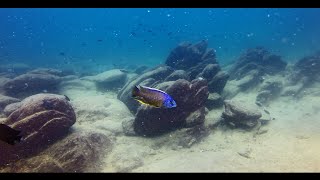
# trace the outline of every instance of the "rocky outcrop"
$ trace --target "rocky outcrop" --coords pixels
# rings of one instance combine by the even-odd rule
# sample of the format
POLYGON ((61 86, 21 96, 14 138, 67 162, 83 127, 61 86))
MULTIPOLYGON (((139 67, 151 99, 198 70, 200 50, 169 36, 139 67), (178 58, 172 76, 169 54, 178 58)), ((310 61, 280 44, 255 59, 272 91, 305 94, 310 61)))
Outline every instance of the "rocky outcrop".
MULTIPOLYGON (((183 70, 187 73, 190 80, 200 77, 205 78, 208 82, 209 92, 212 93, 216 92, 217 93, 221 93, 229 77, 227 73, 222 71, 216 60, 216 57, 214 49, 208 48, 207 49, 208 43, 207 41, 201 41, 193 45, 191 43, 185 42, 181 43, 175 48, 171 51, 165 63, 169 66, 175 69, 179 70, 183 70)), ((182 79, 187 79, 186 77, 182 79)))
POLYGON ((241 79, 247 75, 247 73, 253 70, 256 70, 258 76, 262 76, 266 74, 272 75, 273 74, 278 73, 284 70, 285 70, 287 63, 282 60, 280 56, 272 54, 269 51, 262 47, 257 47, 255 48, 249 49, 243 53, 241 55, 230 70, 229 72, 230 74, 230 79, 237 79, 237 80, 241 79))

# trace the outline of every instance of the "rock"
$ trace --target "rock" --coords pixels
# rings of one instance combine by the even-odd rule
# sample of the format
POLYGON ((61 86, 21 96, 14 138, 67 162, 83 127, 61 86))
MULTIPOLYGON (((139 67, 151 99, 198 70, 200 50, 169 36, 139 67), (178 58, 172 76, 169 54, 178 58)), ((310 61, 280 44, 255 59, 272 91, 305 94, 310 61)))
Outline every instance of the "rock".
POLYGON ((198 74, 202 72, 205 67, 209 64, 216 64, 215 53, 213 49, 207 49, 208 43, 208 42, 203 40, 193 45, 191 43, 185 42, 184 42, 180 44, 175 48, 171 51, 165 63, 167 65, 176 69, 186 70, 184 71, 188 72, 188 75, 191 80, 196 78, 198 74))
POLYGON ((1 95, 0 93, 0 111, 1 111, 8 105, 13 103, 20 102, 20 99, 15 98, 7 96, 1 95))
MULTIPOLYGON (((5 172, 29 172, 27 173, 34 172, 50 172, 54 173, 63 172, 96 172, 100 170, 102 163, 101 159, 108 155, 112 148, 112 141, 108 137, 101 133, 81 130, 72 133, 60 141, 55 143, 40 154, 36 156, 30 158, 17 161, 12 168, 7 168, 5 172)), ((6 167, 10 167, 10 165, 6 167)))
MULTIPOLYGON (((191 113, 203 108, 204 104, 207 99, 209 94, 207 85, 206 80, 202 79, 196 79, 190 82, 179 78, 176 82, 164 90, 173 97, 177 104, 176 108, 167 109, 163 109, 155 108, 147 106, 140 106, 136 114, 136 117, 134 123, 134 128, 135 132, 139 135, 149 136, 153 136, 161 134, 177 128, 182 126, 186 124, 186 119, 191 113)), ((199 121, 201 121, 202 115, 199 115, 199 121)))
POLYGON ((127 74, 123 72, 118 69, 113 69, 99 74, 94 76, 89 76, 81 78, 81 79, 93 81, 96 83, 97 89, 102 91, 113 90, 117 89, 123 86, 125 83, 127 79, 127 74))
POLYGON ((70 127, 75 123, 76 119, 75 113, 71 105, 64 96, 53 94, 39 94, 28 97, 21 102, 21 106, 9 115, 9 116, 3 123, 21 132, 20 134, 23 138, 23 141, 14 146, 10 146, 0 141, 0 164, 13 160, 19 159, 39 152, 44 149, 48 145, 54 142, 63 136, 66 135, 70 127))
POLYGON ((287 63, 281 60, 281 57, 276 55, 272 54, 264 48, 262 47, 258 47, 250 49, 249 49, 243 53, 241 55, 230 70, 229 72, 230 74, 230 78, 231 80, 236 79, 238 80, 246 76, 249 71, 253 70, 257 70, 259 75, 262 76, 266 74, 268 74, 272 75, 276 73, 282 72, 286 67, 287 63))
POLYGON ((205 105, 209 110, 223 106, 223 100, 221 96, 217 93, 210 93, 206 102, 205 105))
POLYGON ((24 97, 35 94, 45 92, 55 92, 57 91, 57 87, 61 80, 60 77, 54 75, 48 74, 32 74, 28 73, 19 76, 6 82, 3 87, 5 91, 6 95, 19 98, 24 97))
POLYGON ((203 124, 205 119, 205 107, 203 107, 191 113, 186 119, 185 127, 192 127, 198 125, 203 124))
POLYGON ((3 113, 6 114, 4 115, 8 117, 10 114, 16 110, 21 107, 22 103, 18 102, 14 103, 8 105, 4 108, 3 113))
POLYGON ((138 67, 137 67, 134 72, 134 73, 138 74, 142 74, 145 73, 148 68, 148 66, 143 65, 138 67))
POLYGON ((60 164, 64 171, 65 172, 97 172, 103 163, 102 160, 112 149, 112 143, 110 139, 102 133, 95 132, 91 132, 81 131, 83 132, 73 133, 64 139, 60 142, 58 142, 52 146, 44 153, 47 154, 60 164))
POLYGON ((164 81, 174 81, 180 79, 190 80, 189 79, 188 74, 183 70, 177 70, 175 71, 167 77, 164 81))
POLYGON ((156 68, 149 71, 135 78, 134 80, 130 81, 122 88, 118 94, 118 99, 125 103, 130 110, 130 111, 135 112, 139 106, 139 103, 133 99, 131 98, 131 94, 132 90, 135 85, 142 85, 142 82, 145 81, 152 81, 153 83, 157 81, 161 82, 169 75, 173 72, 173 69, 167 66, 159 66, 161 67, 156 67, 156 68))
POLYGON ((75 80, 63 81, 59 84, 59 92, 64 92, 64 93, 69 90, 74 90, 91 91, 95 91, 96 89, 95 83, 91 81, 87 80, 77 79, 73 79, 75 80))
POLYGON ((248 72, 246 76, 245 76, 241 79, 237 81, 238 85, 239 88, 244 91, 250 88, 252 88, 256 86, 256 85, 260 83, 260 81, 259 72, 256 70, 250 70, 252 71, 248 72))
POLYGON ((312 55, 308 56, 307 56, 301 59, 295 64, 293 68, 295 73, 294 73, 293 77, 294 75, 293 81, 295 81, 296 82, 305 77, 308 79, 308 84, 316 82, 319 80, 320 76, 320 71, 319 73, 320 65, 320 53, 318 52, 312 55))
POLYGON ((74 72, 70 70, 61 70, 46 68, 38 68, 28 72, 30 74, 45 74, 45 75, 49 74, 61 77, 70 75, 74 75, 74 72))
POLYGON ((208 64, 198 76, 198 77, 202 77, 208 80, 212 79, 217 73, 221 70, 219 65, 217 64, 208 64))
POLYGON ((216 93, 214 92, 221 94, 228 80, 229 76, 228 74, 223 71, 219 71, 209 82, 208 80, 208 86, 210 93, 216 93))
POLYGON ((265 104, 274 99, 279 95, 282 89, 282 83, 279 81, 265 81, 261 88, 260 89, 259 93, 256 98, 256 102, 261 102, 259 103, 265 104))
POLYGON ((241 90, 239 86, 238 85, 238 81, 236 80, 231 80, 227 81, 226 85, 222 93, 221 94, 222 98, 225 99, 231 99, 236 96, 240 91, 241 93, 241 90))
POLYGON ((224 103, 225 110, 222 114, 222 118, 223 118, 225 122, 230 123, 234 126, 237 127, 247 128, 251 128, 258 124, 258 120, 262 115, 260 111, 255 106, 245 105, 241 101, 225 100, 224 103))

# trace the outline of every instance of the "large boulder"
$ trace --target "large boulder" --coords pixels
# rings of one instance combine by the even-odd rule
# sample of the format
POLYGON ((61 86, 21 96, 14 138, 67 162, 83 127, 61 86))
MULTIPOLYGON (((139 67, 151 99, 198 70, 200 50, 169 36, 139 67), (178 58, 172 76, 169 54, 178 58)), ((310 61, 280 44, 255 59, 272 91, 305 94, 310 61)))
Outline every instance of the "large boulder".
POLYGON ((118 69, 114 69, 112 70, 106 71, 97 75, 93 76, 89 76, 83 77, 80 79, 89 80, 95 82, 98 90, 106 91, 107 90, 114 90, 122 87, 125 83, 127 79, 127 74, 122 71, 118 69))
POLYGON ((147 106, 140 106, 136 114, 134 122, 133 121, 134 130, 138 135, 149 136, 153 136, 157 135, 185 126, 192 126, 197 125, 203 123, 204 119, 204 109, 202 110, 207 99, 209 94, 206 80, 202 78, 203 79, 196 79, 190 82, 186 80, 180 79, 176 81, 170 86, 161 90, 163 90, 170 94, 177 104, 176 108, 167 109, 155 108, 147 106), (191 121, 192 117, 196 117, 198 120, 191 121), (188 118, 189 115, 193 116, 188 118), (187 117, 189 120, 187 122, 187 117))
POLYGON ((30 158, 21 160, 14 162, 14 166, 9 165, 2 170, 5 172, 15 172, 13 173, 22 172, 32 173, 36 172, 45 173, 51 172, 55 173, 62 172, 96 172, 100 170, 103 163, 102 160, 108 155, 112 148, 112 141, 105 135, 101 133, 85 130, 80 130, 73 132, 63 139, 55 143, 44 151, 38 155, 30 158))
POLYGON ((15 160, 30 155, 37 153, 45 148, 49 144, 54 142, 66 134, 71 126, 75 123, 76 119, 75 113, 71 105, 68 101, 65 96, 53 94, 38 94, 29 97, 20 102, 21 104, 17 109, 13 111, 3 123, 11 127, 16 130, 20 131, 23 138, 21 142, 13 146, 8 145, 0 141, 0 165, 11 160, 15 160))
POLYGON ((45 92, 50 92, 54 93, 57 91, 57 87, 61 80, 62 79, 58 76, 50 74, 40 74, 26 73, 28 74, 23 74, 12 79, 6 82, 3 86, 6 95, 14 97, 21 98, 27 97, 34 94, 45 92))
POLYGON ((244 104, 242 101, 226 100, 224 102, 225 111, 221 114, 223 119, 227 124, 237 128, 243 128, 248 129, 252 128, 258 124, 258 119, 260 119, 262 115, 260 111, 258 110, 256 106, 244 104))

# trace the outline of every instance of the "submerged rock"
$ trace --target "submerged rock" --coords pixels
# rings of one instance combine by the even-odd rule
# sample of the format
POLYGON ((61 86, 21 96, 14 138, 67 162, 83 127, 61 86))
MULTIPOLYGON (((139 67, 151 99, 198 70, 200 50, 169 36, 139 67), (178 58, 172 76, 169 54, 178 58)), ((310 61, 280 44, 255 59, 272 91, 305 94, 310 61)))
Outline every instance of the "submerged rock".
POLYGON ((35 172, 46 173, 50 172, 54 173, 63 172, 96 172, 101 169, 102 159, 109 154, 112 148, 112 141, 105 135, 97 132, 85 131, 81 130, 81 131, 72 132, 72 133, 60 141, 55 143, 40 154, 36 156, 26 159, 20 160, 9 165, 3 170, 6 172, 25 172, 29 173, 35 172))
POLYGON ((189 79, 189 77, 186 71, 182 70, 177 70, 175 71, 167 77, 164 81, 174 81, 180 79, 190 80, 189 79))
MULTIPOLYGON (((166 61, 166 64, 176 69, 180 69, 185 71, 190 80, 201 77, 208 81, 209 92, 212 93, 216 92, 220 94, 225 86, 229 76, 226 72, 221 71, 220 67, 217 63, 214 49, 207 48, 208 42, 203 40, 193 45, 191 43, 185 42, 180 44, 174 49, 170 53, 166 61)), ((185 77, 181 79, 186 79, 185 77)))
POLYGON ((267 103, 272 100, 279 96, 283 87, 282 82, 278 81, 265 81, 260 90, 256 98, 256 102, 259 102, 264 104, 267 103))
POLYGON ((45 92, 55 92, 57 91, 57 87, 58 85, 61 81, 60 77, 54 75, 48 74, 34 74, 28 73, 16 77, 6 82, 3 86, 6 95, 14 97, 22 98, 27 97, 34 94, 45 92))
POLYGON ((125 83, 127 79, 127 74, 123 72, 118 69, 114 69, 112 70, 106 71, 97 75, 93 76, 89 76, 83 77, 80 79, 89 80, 95 82, 98 90, 105 91, 110 90, 114 90, 119 88, 123 86, 125 83))
POLYGON ((29 97, 20 102, 21 103, 16 110, 13 111, 3 123, 21 132, 23 139, 24 140, 14 146, 10 146, 0 141, 0 164, 3 164, 11 160, 14 160, 37 153, 44 149, 47 145, 52 143, 66 134, 71 126, 75 123, 76 119, 75 113, 71 105, 64 96, 53 94, 38 94, 29 97))
POLYGON ((205 105, 209 110, 223 106, 223 100, 221 96, 217 93, 210 93, 206 102, 205 105))
POLYGON ((134 128, 135 132, 139 135, 150 136, 158 135, 183 126, 187 124, 186 120, 193 112, 197 120, 191 123, 191 119, 189 125, 193 125, 201 123, 204 121, 204 114, 205 112, 200 109, 204 108, 204 104, 207 99, 209 94, 207 84, 204 79, 196 79, 191 82, 181 79, 179 79, 170 86, 165 89, 164 90, 173 97, 177 104, 177 108, 166 109, 162 109, 145 106, 142 106, 138 109, 134 123, 134 128))
POLYGON ((226 123, 234 127, 247 128, 251 128, 257 125, 258 124, 258 120, 262 115, 260 111, 256 107, 243 104, 243 102, 231 100, 225 100, 224 103, 225 111, 222 113, 222 117, 226 123))
POLYGON ((318 52, 313 55, 307 56, 299 60, 293 67, 294 71, 292 79, 293 82, 298 82, 305 78, 304 83, 305 85, 309 85, 315 82, 319 82, 320 80, 320 70, 319 72, 320 66, 320 53, 318 52))
POLYGON ((143 65, 138 67, 134 70, 134 73, 139 74, 144 74, 142 73, 146 72, 146 70, 150 67, 146 66, 143 65))
POLYGON ((13 103, 20 102, 20 99, 15 98, 7 96, 1 95, 0 93, 0 111, 1 111, 8 105, 13 103))

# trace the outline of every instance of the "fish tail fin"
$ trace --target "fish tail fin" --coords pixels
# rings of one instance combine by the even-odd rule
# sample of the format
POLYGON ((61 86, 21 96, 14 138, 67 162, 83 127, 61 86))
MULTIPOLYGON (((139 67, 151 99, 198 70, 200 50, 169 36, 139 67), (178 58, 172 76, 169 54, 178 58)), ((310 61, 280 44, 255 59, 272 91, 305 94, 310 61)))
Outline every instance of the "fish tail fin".
POLYGON ((140 92, 140 85, 139 87, 136 85, 135 85, 132 91, 132 97, 134 98, 138 96, 140 92))
POLYGON ((17 143, 15 142, 20 142, 22 137, 22 136, 18 135, 22 132, 17 130, 16 130, 4 124, 0 124, 0 140, 5 142, 11 145, 13 145, 17 143))

